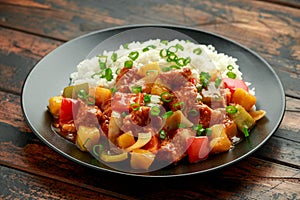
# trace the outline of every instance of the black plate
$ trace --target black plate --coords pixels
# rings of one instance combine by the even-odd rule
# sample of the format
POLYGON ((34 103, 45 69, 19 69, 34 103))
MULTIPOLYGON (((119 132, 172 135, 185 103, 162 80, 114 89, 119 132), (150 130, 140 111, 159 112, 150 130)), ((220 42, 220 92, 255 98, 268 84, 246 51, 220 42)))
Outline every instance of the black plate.
POLYGON ((238 161, 252 153, 264 144, 278 128, 284 114, 285 106, 285 97, 282 85, 278 77, 270 65, 258 55, 249 49, 235 42, 215 34, 196 29, 175 26, 163 25, 137 25, 133 26, 126 26, 108 29, 91 33, 69 41, 53 51, 41 60, 32 70, 29 74, 24 84, 22 94, 22 108, 26 119, 33 132, 44 142, 50 147, 62 155, 78 163, 92 168, 115 173, 135 176, 154 177, 164 177, 190 175, 194 174, 203 173, 222 168, 238 161), (118 171, 99 163, 88 153, 81 152, 77 147, 56 134, 51 128, 51 118, 46 109, 50 97, 60 94, 61 90, 69 83, 69 75, 76 70, 77 64, 84 59, 92 56, 104 46, 104 49, 112 50, 118 48, 120 44, 141 40, 156 39, 156 38, 172 40, 173 39, 188 39, 203 44, 212 44, 218 51, 237 58, 241 70, 245 80, 251 82, 256 89, 257 105, 257 109, 263 109, 267 112, 266 117, 259 121, 252 131, 248 141, 244 141, 236 145, 234 149, 226 153, 214 156, 201 163, 193 164, 183 163, 176 166, 171 166, 155 171, 144 174, 140 174, 118 171), (101 42, 103 46, 96 46, 101 42), (114 36, 107 42, 111 36, 114 36))

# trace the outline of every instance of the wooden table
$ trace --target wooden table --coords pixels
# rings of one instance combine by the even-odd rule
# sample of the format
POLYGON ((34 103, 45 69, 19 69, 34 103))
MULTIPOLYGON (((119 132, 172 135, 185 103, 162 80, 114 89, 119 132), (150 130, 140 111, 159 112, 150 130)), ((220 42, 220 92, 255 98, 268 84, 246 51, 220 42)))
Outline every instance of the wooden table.
POLYGON ((0 160, 0 197, 4 199, 140 199, 294 199, 300 199, 300 106, 300 0, 270 0, 266 1, 240 0, 185 1, 175 0, 148 1, 144 0, 135 1, 131 0, 125 1, 70 0, 66 1, 54 0, 0 0, 0 160), (68 160, 52 150, 38 139, 28 127, 23 116, 20 103, 21 89, 27 74, 41 58, 68 40, 92 31, 116 26, 143 23, 158 23, 182 25, 207 30, 230 38, 250 48, 266 59, 278 74, 284 86, 287 102, 285 116, 279 128, 267 143, 259 150, 249 157, 235 164, 209 174, 167 179, 144 179, 110 174, 85 167, 68 160))

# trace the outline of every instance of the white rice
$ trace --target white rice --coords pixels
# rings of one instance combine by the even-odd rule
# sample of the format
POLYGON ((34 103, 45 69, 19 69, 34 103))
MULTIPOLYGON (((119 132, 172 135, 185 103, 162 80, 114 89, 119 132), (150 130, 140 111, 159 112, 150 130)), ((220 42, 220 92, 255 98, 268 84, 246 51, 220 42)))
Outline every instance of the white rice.
POLYGON ((219 70, 224 78, 228 72, 227 66, 230 65, 233 67, 232 72, 236 74, 236 79, 242 79, 242 74, 239 69, 239 67, 236 63, 237 59, 222 53, 218 53, 213 45, 203 45, 181 40, 177 40, 169 41, 167 45, 163 43, 159 38, 155 40, 150 40, 142 43, 140 42, 132 42, 125 49, 122 44, 119 49, 115 51, 106 51, 101 55, 107 56, 107 67, 111 67, 113 74, 113 78, 110 82, 99 76, 92 76, 96 73, 99 73, 100 69, 99 64, 99 57, 93 57, 93 58, 84 60, 78 64, 77 71, 70 75, 72 85, 84 83, 88 83, 92 86, 96 86, 100 85, 109 88, 113 87, 117 74, 116 72, 120 69, 124 67, 124 62, 129 59, 128 54, 133 51, 139 51, 139 57, 133 62, 133 66, 140 67, 152 62, 158 62, 160 68, 168 67, 170 64, 165 59, 160 56, 160 49, 166 49, 177 44, 179 44, 184 47, 184 51, 178 50, 176 54, 180 57, 191 57, 191 61, 186 67, 192 68, 193 76, 198 77, 202 71, 209 72, 213 70, 219 70), (114 52, 117 53, 118 57, 116 62, 112 62, 111 56, 114 52), (201 48, 202 52, 199 56, 192 52, 197 48, 201 48), (149 48, 149 51, 143 52, 142 50, 150 45, 155 45, 156 49, 149 48))

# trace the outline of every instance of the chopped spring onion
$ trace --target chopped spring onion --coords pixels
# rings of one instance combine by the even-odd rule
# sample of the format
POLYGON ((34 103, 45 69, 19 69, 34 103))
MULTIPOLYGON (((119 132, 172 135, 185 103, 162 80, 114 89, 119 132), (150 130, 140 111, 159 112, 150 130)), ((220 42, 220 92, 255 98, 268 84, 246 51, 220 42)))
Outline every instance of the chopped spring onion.
POLYGON ((182 52, 184 49, 184 47, 182 45, 178 44, 175 45, 176 48, 181 50, 182 52))
POLYGON ((113 87, 110 89, 112 93, 113 93, 117 92, 117 88, 115 87, 113 87))
POLYGON ((155 49, 157 47, 154 45, 149 45, 146 47, 141 51, 145 52, 150 50, 150 48, 155 49))
POLYGON ((173 115, 173 111, 169 111, 165 113, 164 114, 162 117, 164 119, 165 119, 173 115))
POLYGON ((210 128, 206 128, 205 131, 206 131, 206 135, 209 136, 212 134, 212 129, 210 128))
POLYGON ((93 151, 94 155, 99 156, 100 156, 100 155, 104 149, 103 145, 101 144, 97 144, 99 145, 94 145, 93 147, 93 151))
POLYGON ((185 66, 185 59, 183 58, 179 58, 176 60, 176 64, 180 66, 185 66))
POLYGON ((132 86, 131 89, 133 93, 138 94, 136 93, 141 93, 142 91, 142 86, 138 85, 134 86, 132 86))
POLYGON ((176 62, 178 59, 177 55, 173 52, 169 52, 167 59, 167 62, 176 62))
POLYGON ((144 102, 146 103, 151 101, 151 96, 149 94, 145 94, 144 97, 144 102))
POLYGON ((132 51, 134 52, 130 52, 128 56, 131 60, 135 61, 138 57, 139 56, 139 52, 137 51, 132 51))
POLYGON ((188 112, 188 116, 190 116, 194 117, 199 115, 199 111, 195 109, 193 109, 188 112))
POLYGON ((167 45, 168 43, 168 41, 166 40, 162 40, 161 43, 167 45))
POLYGON ((226 112, 230 114, 233 114, 237 112, 238 111, 236 107, 234 106, 229 105, 229 106, 226 107, 226 112))
POLYGON ((111 68, 106 68, 104 74, 104 76, 103 74, 101 78, 105 78, 107 81, 111 81, 113 78, 112 72, 111 68))
POLYGON ((132 68, 133 64, 133 61, 131 60, 127 60, 126 62, 125 60, 124 67, 127 68, 132 68))
POLYGON ((163 94, 162 92, 160 96, 163 102, 167 102, 167 103, 172 101, 173 97, 169 92, 163 92, 163 94))
POLYGON ((154 116, 159 116, 160 112, 160 108, 157 106, 152 106, 150 112, 151 115, 154 116))
POLYGON ((187 57, 184 61, 184 66, 185 66, 191 62, 191 58, 189 57, 187 57))
POLYGON ((201 136, 205 131, 205 130, 202 125, 203 124, 197 124, 199 125, 194 125, 193 127, 193 131, 194 129, 196 131, 196 135, 199 136, 201 136))
POLYGON ((231 71, 235 68, 231 65, 228 65, 227 68, 230 72, 231 71))
POLYGON ((107 60, 107 56, 101 55, 103 56, 98 56, 98 61, 100 69, 105 69, 106 67, 107 60))
POLYGON ((193 50, 193 53, 197 55, 200 55, 202 52, 201 48, 197 48, 193 50))
POLYGON ((160 50, 160 57, 163 58, 167 56, 168 54, 168 50, 167 49, 164 49, 160 50))
POLYGON ((114 62, 118 61, 117 60, 117 53, 113 52, 111 56, 111 60, 114 62))
POLYGON ((183 110, 184 108, 184 102, 177 102, 179 103, 175 103, 173 106, 175 110, 183 110))
POLYGON ((178 128, 187 128, 187 125, 183 123, 179 123, 178 126, 178 128))
POLYGON ((178 51, 178 47, 176 46, 171 46, 166 50, 169 52, 176 53, 178 51))
POLYGON ((221 85, 222 81, 223 80, 219 77, 217 77, 215 81, 215 87, 217 88, 221 85))
POLYGON ((245 137, 249 137, 249 133, 247 128, 245 127, 244 126, 242 130, 243 132, 245 137))
POLYGON ((172 70, 172 68, 170 67, 164 67, 163 66, 162 71, 165 72, 172 70))
POLYGON ((79 98, 83 100, 88 104, 91 105, 95 104, 95 97, 91 96, 83 89, 79 90, 77 95, 78 97, 79 98))
POLYGON ((140 109, 140 104, 136 103, 132 103, 131 106, 132 110, 137 111, 140 109))
POLYGON ((229 73, 228 71, 226 75, 228 76, 228 78, 235 79, 236 78, 236 74, 233 72, 229 71, 229 73))
POLYGON ((200 75, 200 80, 203 87, 207 87, 210 80, 211 76, 208 72, 201 72, 200 75))
POLYGON ((164 130, 160 130, 159 133, 159 138, 163 140, 166 139, 167 135, 165 131, 164 130))
POLYGON ((126 43, 122 45, 124 49, 128 49, 128 45, 130 44, 126 43))

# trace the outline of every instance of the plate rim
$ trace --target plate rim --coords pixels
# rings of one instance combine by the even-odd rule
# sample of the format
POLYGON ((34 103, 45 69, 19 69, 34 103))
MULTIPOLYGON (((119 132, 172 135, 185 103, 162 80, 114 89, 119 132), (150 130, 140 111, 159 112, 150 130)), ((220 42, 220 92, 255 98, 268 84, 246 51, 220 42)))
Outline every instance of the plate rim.
POLYGON ((35 135, 44 143, 53 150, 58 153, 62 156, 67 158, 72 161, 87 167, 103 172, 107 172, 115 174, 137 177, 154 177, 158 178, 175 177, 188 176, 210 172, 218 170, 229 166, 235 163, 244 159, 256 151, 267 142, 270 138, 278 129, 283 119, 285 113, 286 101, 286 97, 283 85, 279 77, 271 65, 262 57, 258 53, 238 42, 222 35, 209 31, 198 28, 179 25, 161 24, 133 24, 129 25, 116 26, 94 31, 81 35, 63 43, 54 49, 44 56, 39 60, 37 62, 27 74, 21 89, 21 106, 24 117, 27 124, 35 135), (264 139, 257 146, 241 156, 231 161, 218 166, 200 171, 183 173, 178 174, 156 175, 147 174, 131 173, 115 170, 104 168, 87 163, 77 159, 64 152, 53 145, 38 132, 35 127, 31 124, 30 120, 27 115, 26 109, 24 104, 24 95, 27 81, 34 72, 37 66, 51 54, 64 46, 86 37, 105 32, 120 30, 122 32, 127 30, 125 29, 144 28, 149 27, 165 28, 187 30, 198 32, 220 38, 221 40, 225 40, 247 51, 256 57, 268 67, 276 81, 279 85, 278 91, 282 99, 280 107, 280 114, 278 115, 279 119, 276 124, 264 139))

